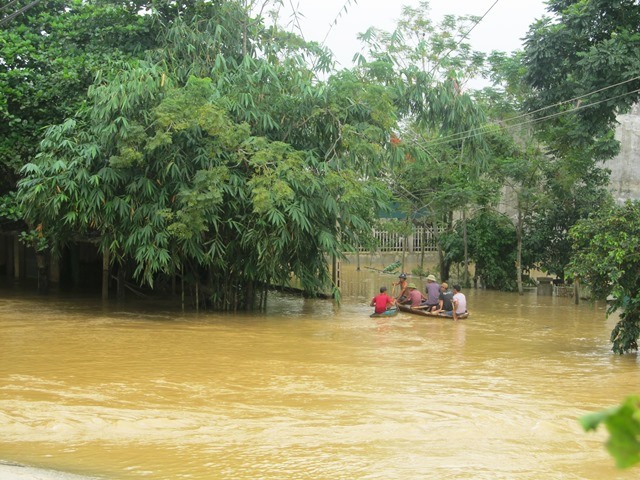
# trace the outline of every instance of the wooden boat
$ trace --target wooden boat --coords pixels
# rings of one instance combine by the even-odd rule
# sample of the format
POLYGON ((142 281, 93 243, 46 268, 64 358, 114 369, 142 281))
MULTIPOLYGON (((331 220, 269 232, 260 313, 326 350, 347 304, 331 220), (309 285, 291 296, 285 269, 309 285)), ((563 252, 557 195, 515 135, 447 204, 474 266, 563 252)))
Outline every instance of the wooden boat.
MULTIPOLYGON (((419 315, 427 317, 451 319, 454 317, 439 313, 431 313, 426 309, 414 308, 408 305, 398 305, 399 310, 403 312, 419 315)), ((468 311, 466 313, 456 316, 460 319, 466 319, 469 315, 468 311)))
POLYGON ((397 308, 391 308, 382 313, 374 313, 369 316, 372 317, 387 317, 394 316, 397 314, 398 310, 397 308))

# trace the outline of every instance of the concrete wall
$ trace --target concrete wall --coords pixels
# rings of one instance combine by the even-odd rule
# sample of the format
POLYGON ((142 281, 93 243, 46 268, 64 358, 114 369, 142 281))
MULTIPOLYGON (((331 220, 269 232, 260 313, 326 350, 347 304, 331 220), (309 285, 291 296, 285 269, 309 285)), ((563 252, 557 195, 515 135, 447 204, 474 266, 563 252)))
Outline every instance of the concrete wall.
MULTIPOLYGON (((604 162, 604 166, 611 170, 609 189, 617 203, 622 203, 626 200, 640 200, 640 105, 635 105, 628 114, 618 116, 619 125, 616 130, 615 137, 620 143, 620 151, 617 156, 604 162)), ((515 208, 516 203, 516 196, 513 190, 505 186, 501 202, 498 209, 507 215, 515 222, 517 212, 515 208)))
POLYGON ((605 166, 611 170, 610 190, 617 202, 622 202, 628 199, 635 200, 640 200, 640 106, 636 104, 628 114, 618 116, 619 127, 616 130, 616 139, 620 141, 621 145, 621 149, 618 156, 606 162, 605 166))

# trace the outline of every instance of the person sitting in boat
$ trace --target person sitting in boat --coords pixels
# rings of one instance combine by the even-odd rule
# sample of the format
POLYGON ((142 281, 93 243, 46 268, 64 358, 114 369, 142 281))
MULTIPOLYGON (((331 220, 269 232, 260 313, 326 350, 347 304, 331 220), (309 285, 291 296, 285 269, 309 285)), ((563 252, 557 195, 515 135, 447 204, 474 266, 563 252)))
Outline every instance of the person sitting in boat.
POLYGON ((399 295, 395 297, 398 303, 406 303, 408 299, 408 292, 409 292, 407 280, 407 275, 404 273, 400 273, 398 282, 393 282, 393 290, 394 292, 397 285, 400 289, 399 295))
POLYGON ((440 285, 438 284, 434 275, 431 274, 427 276, 427 284, 425 289, 427 296, 426 300, 422 302, 421 307, 428 309, 430 311, 437 307, 439 303, 440 289, 440 285))
POLYGON ((413 308, 420 307, 421 304, 426 298, 416 286, 415 283, 409 283, 408 288, 409 289, 408 296, 408 301, 404 304, 409 304, 413 308))
POLYGON ((442 282, 439 289, 440 290, 438 302, 438 305, 431 310, 432 313, 438 314, 442 314, 446 312, 453 312, 453 293, 448 287, 448 283, 442 282))
POLYGON ((382 314, 387 310, 395 306, 395 299, 387 294, 387 286, 381 286, 379 291, 381 292, 373 298, 369 306, 375 306, 374 313, 378 314, 382 314))
POLYGON ((454 320, 458 320, 458 317, 463 314, 467 313, 467 306, 466 297, 461 291, 460 285, 453 285, 453 307, 451 311, 444 312, 447 316, 452 316, 454 320))

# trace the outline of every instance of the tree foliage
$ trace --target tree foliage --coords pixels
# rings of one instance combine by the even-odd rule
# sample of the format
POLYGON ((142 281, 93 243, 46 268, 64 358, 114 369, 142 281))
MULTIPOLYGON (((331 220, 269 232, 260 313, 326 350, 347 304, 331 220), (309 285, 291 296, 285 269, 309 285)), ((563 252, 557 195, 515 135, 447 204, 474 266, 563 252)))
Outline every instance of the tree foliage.
POLYGON ((547 249, 541 260, 541 267, 563 278, 571 246, 567 233, 574 223, 596 209, 606 209, 611 200, 608 190, 608 172, 602 164, 619 152, 619 145, 614 136, 617 115, 626 112, 638 98, 640 63, 637 52, 640 39, 639 22, 640 8, 636 2, 593 0, 552 0, 546 5, 550 15, 533 24, 526 38, 523 59, 524 79, 531 88, 531 93, 524 103, 536 120, 536 136, 545 145, 549 163, 545 170, 545 193, 548 199, 532 219, 532 237, 528 239, 529 248, 540 252, 545 244, 547 249))
POLYGON ((524 240, 525 247, 528 251, 535 252, 536 261, 540 268, 564 281, 566 277, 566 269, 572 253, 572 241, 569 235, 570 228, 580 220, 588 217, 590 213, 608 208, 612 202, 612 197, 607 189, 608 181, 608 171, 596 168, 571 177, 567 176, 561 161, 548 159, 543 166, 542 175, 543 197, 527 221, 528 233, 524 240))
POLYGON ((388 142, 389 132, 395 125, 392 102, 385 88, 364 82, 349 71, 318 83, 301 55, 305 45, 265 29, 246 13, 224 16, 209 2, 195 2, 196 13, 175 18, 160 30, 159 44, 167 46, 149 53, 148 60, 122 65, 117 76, 98 74, 89 90, 87 106, 76 117, 47 129, 38 158, 25 166, 19 194, 28 221, 41 225, 55 250, 78 237, 96 237, 121 269, 132 263, 137 280, 153 287, 160 279, 178 275, 203 289, 216 309, 251 308, 267 284, 286 285, 294 275, 310 295, 330 288, 327 258, 340 256, 370 233, 370 224, 387 199, 385 188, 375 177, 394 150, 388 142), (225 35, 240 24, 253 26, 241 35, 225 35))
MULTIPOLYGON (((486 145, 482 136, 474 133, 484 122, 484 114, 464 87, 467 81, 481 70, 484 64, 484 55, 472 50, 464 36, 472 23, 479 21, 477 17, 447 15, 438 24, 429 17, 429 2, 421 2, 417 8, 405 7, 395 29, 390 33, 373 28, 359 36, 367 48, 367 54, 359 55, 360 68, 374 81, 381 81, 394 91, 394 102, 402 121, 400 130, 395 133, 394 143, 402 146, 407 155, 403 162, 395 164, 391 184, 402 212, 417 226, 430 230, 436 237, 442 229, 448 230, 452 228, 453 211, 466 209, 471 205, 482 202, 491 183, 482 180, 487 164, 486 145)), ((448 279, 450 262, 441 250, 440 276, 448 279)))
POLYGON ((626 112, 639 99, 640 89, 640 4, 626 0, 550 0, 546 9, 553 15, 544 18, 533 25, 525 40, 525 52, 524 61, 527 68, 525 79, 534 89, 535 95, 530 104, 531 109, 538 110, 537 117, 551 117, 539 126, 541 134, 557 156, 569 156, 586 166, 591 161, 609 158, 617 153, 617 144, 611 132, 616 124, 616 115, 626 112))
MULTIPOLYGON (((516 236, 515 227, 509 218, 491 209, 484 209, 477 212, 473 217, 469 219, 466 226, 467 230, 469 250, 468 255, 475 265, 475 272, 477 279, 487 288, 506 291, 516 291, 516 236)), ((462 263, 464 259, 464 247, 462 241, 463 235, 462 230, 463 226, 461 222, 457 222, 455 231, 444 236, 442 240, 448 256, 453 263, 462 263)))
POLYGON ((640 203, 628 202, 622 206, 612 206, 607 210, 593 213, 589 218, 578 222, 571 230, 570 235, 574 243, 570 271, 589 286, 595 298, 600 299, 612 298, 607 311, 609 315, 621 309, 620 318, 611 335, 614 352, 621 354, 638 349, 638 338, 640 338, 640 298, 637 294, 640 290, 640 203))
POLYGON ((627 468, 640 463, 640 396, 629 396, 618 406, 583 416, 580 420, 581 424, 586 431, 596 430, 600 424, 604 424, 610 436, 606 443, 606 447, 610 454, 614 457, 619 468, 627 468))
POLYGON ((45 127, 62 122, 65 118, 73 116, 85 100, 86 89, 91 84, 97 69, 116 70, 120 62, 141 57, 145 50, 155 47, 155 36, 151 30, 152 17, 137 14, 148 3, 139 1, 121 2, 66 0, 52 0, 45 2, 39 2, 0 28, 0 165, 3 181, 0 190, 2 194, 14 188, 18 170, 33 158, 45 127))

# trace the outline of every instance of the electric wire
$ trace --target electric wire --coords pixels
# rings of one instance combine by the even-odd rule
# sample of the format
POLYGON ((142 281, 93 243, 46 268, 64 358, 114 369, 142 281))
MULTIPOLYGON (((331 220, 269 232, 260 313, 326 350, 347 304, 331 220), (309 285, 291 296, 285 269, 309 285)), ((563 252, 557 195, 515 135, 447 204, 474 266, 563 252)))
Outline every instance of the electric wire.
POLYGON ((0 20, 0 26, 2 26, 10 21, 14 18, 30 9, 40 2, 40 0, 35 0, 21 8, 15 12, 6 16, 1 19, 0 20))
POLYGON ((460 45, 487 15, 488 15, 498 2, 500 0, 495 0, 494 2, 488 9, 473 25, 458 41, 455 45, 444 54, 432 68, 429 73, 430 77, 438 67, 443 60, 460 45))
POLYGON ((640 76, 637 76, 630 79, 598 89, 588 93, 575 97, 571 99, 562 101, 545 107, 510 118, 509 121, 514 120, 532 115, 548 109, 561 106, 568 103, 573 103, 580 100, 584 98, 609 89, 617 87, 636 80, 640 80, 640 76))
POLYGON ((0 6, 0 10, 4 10, 12 6, 20 1, 21 0, 11 0, 11 1, 4 5, 0 6))
MULTIPOLYGON (((589 93, 526 113, 516 116, 504 121, 499 125, 504 128, 510 129, 539 123, 549 119, 568 114, 609 101, 640 92, 640 88, 635 90, 596 101, 590 103, 578 104, 574 108, 550 114, 542 117, 532 118, 526 121, 512 124, 507 122, 527 117, 545 110, 575 102, 584 98, 606 90, 612 88, 640 79, 640 76, 599 89, 589 93)), ((434 146, 468 139, 480 134, 496 125, 497 124, 494 123, 456 133, 433 140, 427 140, 428 144, 434 146)), ((424 138, 421 134, 417 135, 424 138)), ((413 131, 414 135, 417 132, 413 131)))

